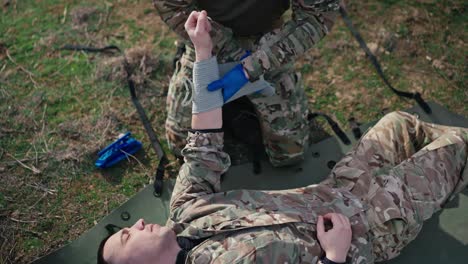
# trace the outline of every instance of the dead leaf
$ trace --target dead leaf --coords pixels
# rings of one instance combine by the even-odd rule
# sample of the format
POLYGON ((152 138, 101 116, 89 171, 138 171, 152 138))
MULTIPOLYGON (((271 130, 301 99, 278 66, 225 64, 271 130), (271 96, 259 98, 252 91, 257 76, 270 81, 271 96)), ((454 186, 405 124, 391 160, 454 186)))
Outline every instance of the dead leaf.
POLYGON ((437 69, 441 70, 445 69, 444 63, 440 60, 436 60, 438 59, 434 60, 432 63, 432 66, 437 69))
POLYGON ((376 54, 379 48, 378 44, 373 42, 369 42, 371 43, 368 43, 368 46, 370 50, 373 54, 376 54))

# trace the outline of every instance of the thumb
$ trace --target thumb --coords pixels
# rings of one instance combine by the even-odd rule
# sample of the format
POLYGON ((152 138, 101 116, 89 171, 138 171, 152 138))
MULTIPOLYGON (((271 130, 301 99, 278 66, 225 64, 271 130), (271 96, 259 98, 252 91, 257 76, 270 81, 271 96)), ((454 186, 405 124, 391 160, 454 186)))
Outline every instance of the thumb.
POLYGON ((220 79, 221 80, 217 80, 209 84, 207 88, 208 88, 208 91, 215 91, 219 89, 223 88, 224 84, 222 80, 220 79))
POLYGON ((324 221, 322 216, 320 216, 318 217, 317 226, 317 237, 321 237, 325 232, 324 221))

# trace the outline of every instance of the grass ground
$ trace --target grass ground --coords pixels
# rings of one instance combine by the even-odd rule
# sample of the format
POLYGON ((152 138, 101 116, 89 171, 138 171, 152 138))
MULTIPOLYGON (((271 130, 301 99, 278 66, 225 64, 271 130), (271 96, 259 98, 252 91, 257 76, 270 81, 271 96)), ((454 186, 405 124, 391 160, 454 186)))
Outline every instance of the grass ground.
MULTIPOLYGON (((0 20, 0 263, 27 263, 75 239, 99 220, 150 182, 157 165, 155 156, 129 97, 117 56, 59 50, 66 44, 101 46, 112 44, 127 50, 138 74, 134 77, 138 84, 137 91, 157 134, 164 135, 165 97, 170 76, 175 37, 159 19, 150 2, 137 0, 105 1, 90 0, 86 1, 59 0, 19 1, 3 1, 0 20), (97 152, 125 131, 131 131, 144 145, 144 150, 128 161, 108 171, 97 170, 93 165, 97 152)), ((377 54, 393 84, 401 90, 420 92, 425 99, 435 101, 462 115, 468 115, 468 91, 466 87, 467 57, 467 4, 460 0, 447 1, 423 0, 353 1, 347 1, 349 12, 372 50, 377 54)), ((362 123, 377 119, 382 112, 410 107, 413 102, 397 98, 382 83, 340 19, 329 36, 299 60, 297 65, 302 73, 311 108, 332 114, 344 128, 348 127, 347 120, 352 116, 362 123)), ((166 177, 175 177, 178 166, 171 156, 166 177)))

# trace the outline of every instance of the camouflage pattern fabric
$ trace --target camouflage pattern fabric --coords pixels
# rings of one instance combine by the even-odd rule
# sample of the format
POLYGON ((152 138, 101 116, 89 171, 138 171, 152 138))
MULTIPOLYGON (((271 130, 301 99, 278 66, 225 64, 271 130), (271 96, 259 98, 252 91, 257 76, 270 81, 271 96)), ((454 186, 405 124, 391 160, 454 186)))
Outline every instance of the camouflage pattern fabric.
MULTIPOLYGON (((302 160, 309 141, 316 142, 315 137, 323 137, 322 133, 317 133, 317 126, 309 126, 307 116, 309 112, 306 96, 301 84, 301 76, 294 72, 293 63, 297 57, 303 54, 325 36, 333 24, 335 12, 338 8, 338 0, 320 0, 308 1, 292 1, 293 19, 287 22, 280 28, 266 34, 262 37, 236 38, 231 30, 214 21, 213 22, 212 36, 214 45, 214 52, 217 56, 219 63, 237 61, 245 54, 245 50, 253 50, 252 56, 242 62, 254 80, 261 75, 276 88, 276 95, 271 97, 263 97, 259 95, 253 95, 249 97, 254 105, 261 124, 263 139, 267 155, 274 166, 283 166, 295 163, 302 160), (312 140, 309 134, 314 135, 312 140), (316 129, 311 131, 310 127, 316 129)), ((166 137, 174 154, 179 156, 181 150, 186 144, 185 137, 191 123, 191 102, 192 72, 195 52, 188 41, 187 49, 177 66, 170 83, 167 99, 166 137)), ((197 10, 196 1, 186 0, 153 0, 154 4, 164 22, 185 40, 189 40, 184 28, 184 24, 191 11, 197 10)))
POLYGON ((274 191, 237 190, 220 193, 220 177, 230 166, 230 158, 223 150, 223 133, 190 133, 188 143, 182 152, 186 162, 181 168, 170 204, 170 216, 167 223, 178 235, 192 239, 206 238, 203 242, 190 251, 187 262, 194 263, 319 263, 318 258, 324 254, 316 238, 316 216, 332 212, 342 213, 350 218, 353 232, 352 244, 348 256, 350 263, 370 263, 394 258, 416 236, 425 220, 442 207, 445 202, 468 184, 468 172, 463 170, 467 162, 468 129, 441 126, 425 123, 406 113, 397 112, 388 115, 366 133, 358 145, 338 163, 324 182, 297 189, 274 191))
POLYGON ((352 151, 347 154, 334 168, 331 177, 322 183, 331 186, 346 188, 358 197, 368 201, 370 208, 367 212, 373 239, 373 250, 377 262, 390 259, 398 255, 403 247, 413 240, 422 228, 422 222, 430 218, 447 200, 467 186, 468 182, 467 169, 461 174, 467 162, 468 129, 459 128, 436 125, 419 121, 415 116, 402 112, 396 112, 386 116, 368 132, 352 151))
MULTIPOLYGON (((276 70, 286 64, 293 63, 299 56, 303 54, 312 47, 328 33, 332 26, 339 7, 340 0, 291 0, 292 17, 291 20, 287 21, 279 28, 267 33, 258 40, 260 44, 256 49, 252 49, 253 53, 244 63, 250 77, 254 79, 265 73, 276 70)), ((190 44, 188 36, 184 29, 184 24, 189 15, 192 11, 198 11, 196 0, 153 0, 154 5, 162 19, 167 25, 190 44)), ((231 29, 225 27, 216 21, 212 21, 212 37, 214 45, 214 52, 219 59, 224 58, 219 62, 222 63, 239 60, 245 53, 245 47, 242 47, 242 39, 237 39, 231 29)))

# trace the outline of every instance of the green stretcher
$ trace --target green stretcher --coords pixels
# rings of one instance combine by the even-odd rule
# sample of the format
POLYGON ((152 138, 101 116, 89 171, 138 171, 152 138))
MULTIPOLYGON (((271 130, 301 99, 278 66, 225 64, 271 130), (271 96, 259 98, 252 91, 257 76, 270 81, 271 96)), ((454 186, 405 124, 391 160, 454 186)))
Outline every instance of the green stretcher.
MULTIPOLYGON (((228 173, 222 179, 222 190, 245 189, 278 190, 301 187, 316 183, 327 177, 333 166, 352 146, 343 145, 337 138, 331 137, 310 147, 306 156, 306 160, 297 166, 286 168, 274 168, 266 161, 262 162, 262 173, 257 175, 253 173, 252 164, 249 163, 231 167, 228 173)), ((431 220, 426 222, 419 236, 404 249, 401 255, 388 263, 396 264, 401 263, 468 263, 468 188, 458 195, 439 213, 433 216, 431 220)), ((52 263, 88 264, 96 263, 96 254, 99 243, 109 232, 104 228, 108 224, 113 224, 119 226, 129 226, 142 217, 148 222, 165 224, 169 211, 169 202, 174 180, 167 180, 165 184, 162 197, 153 197, 153 186, 149 185, 125 203, 103 219, 89 231, 68 245, 34 262, 35 264, 52 263)), ((418 114, 422 120, 444 125, 468 127, 468 119, 450 112, 439 104, 429 103, 433 114, 427 115, 418 107, 411 108, 407 112, 418 114)), ((373 124, 368 124, 361 127, 362 132, 373 124)), ((347 136, 355 143, 356 141, 350 132, 347 136)))

